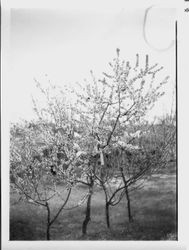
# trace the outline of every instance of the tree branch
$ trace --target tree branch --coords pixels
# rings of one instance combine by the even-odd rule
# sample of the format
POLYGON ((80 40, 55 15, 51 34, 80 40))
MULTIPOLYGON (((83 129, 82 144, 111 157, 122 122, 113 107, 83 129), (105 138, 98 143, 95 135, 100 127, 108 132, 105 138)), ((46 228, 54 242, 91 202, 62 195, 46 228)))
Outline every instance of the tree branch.
POLYGON ((71 192, 71 187, 69 190, 65 201, 58 211, 56 215, 54 217, 50 222, 49 224, 52 225, 50 224, 54 224, 53 223, 57 218, 61 212, 64 207, 67 203, 69 199, 71 192))

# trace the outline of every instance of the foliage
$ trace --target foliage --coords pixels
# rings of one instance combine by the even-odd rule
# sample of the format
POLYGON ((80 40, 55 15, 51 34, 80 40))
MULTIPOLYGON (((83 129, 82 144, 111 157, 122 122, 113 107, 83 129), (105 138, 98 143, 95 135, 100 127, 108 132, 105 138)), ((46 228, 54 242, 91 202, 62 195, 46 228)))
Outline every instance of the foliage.
POLYGON ((34 110, 37 115, 38 121, 27 123, 23 126, 12 126, 11 131, 11 157, 10 161, 12 181, 17 191, 30 202, 47 207, 48 214, 48 227, 55 221, 50 219, 50 208, 48 203, 54 196, 63 197, 57 190, 57 185, 61 184, 68 191, 65 200, 55 216, 55 220, 64 207, 69 199, 72 187, 79 184, 83 184, 88 188, 88 192, 78 204, 80 204, 86 200, 86 209, 82 229, 84 235, 87 231, 87 226, 90 220, 91 201, 95 184, 99 185, 103 188, 105 195, 106 214, 108 219, 109 207, 119 204, 125 192, 130 210, 130 201, 129 194, 131 190, 141 186, 141 180, 149 176, 166 162, 166 154, 172 135, 169 125, 156 127, 150 125, 142 127, 141 122, 147 113, 164 93, 162 89, 170 77, 165 77, 162 81, 157 81, 157 75, 163 68, 155 64, 150 67, 148 54, 146 55, 145 66, 141 68, 138 53, 136 57, 136 62, 134 66, 120 58, 120 50, 117 48, 117 56, 109 64, 111 72, 105 73, 98 81, 91 70, 91 82, 86 81, 84 85, 78 83, 79 89, 66 89, 76 100, 71 102, 64 92, 55 86, 50 86, 45 90, 37 80, 35 81, 45 100, 45 108, 38 107, 37 101, 33 98, 34 110), (119 183, 112 189, 112 182, 119 183), (139 180, 139 186, 135 185, 139 180))
MULTIPOLYGON (((26 123, 24 126, 20 127, 14 125, 11 129, 10 148, 10 172, 12 188, 18 192, 22 199, 32 204, 43 206, 47 209, 47 239, 50 239, 50 227, 55 221, 62 210, 66 205, 70 196, 73 185, 74 187, 75 174, 73 170, 77 161, 77 153, 73 144, 73 142, 65 132, 61 130, 55 130, 55 127, 50 124, 40 122, 36 124, 32 123, 26 123), (49 202, 55 198, 61 199, 62 203, 53 217, 52 218, 49 202), (61 183, 63 190, 61 193, 57 190, 57 186, 61 183)), ((84 202, 84 198, 80 202, 84 202)))

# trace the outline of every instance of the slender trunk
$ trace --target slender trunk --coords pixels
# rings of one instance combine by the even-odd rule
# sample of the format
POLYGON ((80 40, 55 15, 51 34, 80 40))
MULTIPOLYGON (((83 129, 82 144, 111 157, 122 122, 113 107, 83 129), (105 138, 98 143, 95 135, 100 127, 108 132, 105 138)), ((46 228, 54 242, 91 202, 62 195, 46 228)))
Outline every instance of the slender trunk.
POLYGON ((106 208, 105 206, 106 215, 106 219, 107 227, 110 228, 110 222, 109 209, 109 204, 110 203, 106 202, 106 208))
POLYGON ((47 240, 50 240, 50 226, 51 225, 47 224, 46 237, 47 240))
POLYGON ((67 203, 69 199, 71 192, 71 188, 70 188, 67 194, 66 200, 64 202, 55 215, 54 218, 51 219, 51 217, 49 204, 47 201, 46 204, 44 206, 46 207, 47 211, 47 223, 46 236, 47 240, 50 240, 50 229, 51 225, 55 222, 61 212, 67 203))
POLYGON ((51 227, 50 218, 50 210, 48 202, 46 202, 47 214, 47 223, 46 238, 48 240, 50 240, 50 225, 51 227))
POLYGON ((130 196, 129 195, 128 187, 126 184, 125 188, 125 192, 127 201, 127 206, 128 214, 129 222, 132 222, 133 220, 133 218, 131 212, 130 196))
POLYGON ((106 223, 108 228, 110 228, 110 223, 109 208, 110 204, 108 200, 108 197, 106 188, 103 182, 102 181, 101 185, 104 191, 105 197, 105 209, 106 223))
POLYGON ((85 218, 82 225, 82 234, 85 235, 87 234, 87 228, 88 224, 91 219, 90 214, 91 216, 91 202, 93 191, 93 187, 94 183, 91 177, 91 182, 89 188, 89 195, 87 200, 87 204, 85 214, 85 218))
POLYGON ((120 169, 121 173, 125 188, 123 189, 125 189, 125 193, 127 201, 127 206, 128 214, 129 222, 132 222, 133 220, 133 218, 131 212, 131 205, 129 193, 128 188, 127 182, 124 175, 123 170, 120 166, 120 169))

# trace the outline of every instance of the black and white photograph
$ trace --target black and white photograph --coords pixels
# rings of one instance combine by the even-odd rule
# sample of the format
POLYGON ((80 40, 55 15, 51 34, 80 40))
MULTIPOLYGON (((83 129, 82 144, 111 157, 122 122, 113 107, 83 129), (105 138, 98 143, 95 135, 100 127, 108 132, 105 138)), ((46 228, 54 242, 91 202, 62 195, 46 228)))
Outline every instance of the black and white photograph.
POLYGON ((76 247, 82 242, 104 242, 104 250, 106 242, 121 242, 125 244, 132 242, 154 242, 178 242, 178 178, 180 166, 178 162, 178 65, 178 53, 179 13, 177 5, 154 1, 139 1, 135 4, 119 1, 86 2, 73 0, 56 4, 36 4, 32 7, 32 1, 27 1, 21 5, 14 2, 1 14, 8 25, 4 25, 7 41, 2 44, 7 49, 2 86, 2 106, 4 118, 2 126, 6 131, 6 157, 3 152, 2 182, 6 189, 3 193, 3 199, 6 203, 6 210, 3 217, 4 229, 3 233, 10 244, 34 244, 39 241, 48 245, 50 241, 56 243, 72 242, 76 247))

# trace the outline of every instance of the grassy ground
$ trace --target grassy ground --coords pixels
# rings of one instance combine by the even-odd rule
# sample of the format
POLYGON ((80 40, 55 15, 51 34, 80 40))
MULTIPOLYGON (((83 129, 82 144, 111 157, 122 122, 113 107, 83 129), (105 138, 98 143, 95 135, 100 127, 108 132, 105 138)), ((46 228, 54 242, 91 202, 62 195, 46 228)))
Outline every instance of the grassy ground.
MULTIPOLYGON (((111 230, 107 229, 105 221, 104 204, 104 195, 101 191, 95 192, 92 201, 92 209, 91 220, 88 227, 88 232, 87 236, 83 238, 81 235, 81 228, 82 222, 85 216, 85 204, 75 210, 63 211, 56 222, 52 225, 51 232, 52 240, 176 240, 176 179, 175 174, 171 174, 167 175, 163 175, 161 179, 157 174, 146 183, 145 188, 134 192, 131 199, 132 210, 134 218, 134 222, 130 223, 128 221, 126 208, 125 197, 119 205, 111 208, 110 214, 111 216, 111 230)), ((46 212, 43 207, 36 206, 22 202, 21 202, 10 207, 10 240, 45 240, 46 224, 46 212)), ((83 188, 78 188, 71 196, 71 203, 73 203, 80 198, 83 193, 83 188)), ((54 213, 60 205, 60 201, 54 199, 52 207, 54 213)), ((16 198, 16 195, 11 195, 11 205, 16 198)))

